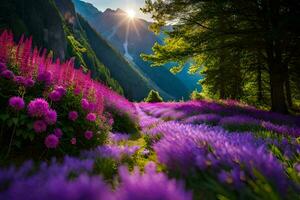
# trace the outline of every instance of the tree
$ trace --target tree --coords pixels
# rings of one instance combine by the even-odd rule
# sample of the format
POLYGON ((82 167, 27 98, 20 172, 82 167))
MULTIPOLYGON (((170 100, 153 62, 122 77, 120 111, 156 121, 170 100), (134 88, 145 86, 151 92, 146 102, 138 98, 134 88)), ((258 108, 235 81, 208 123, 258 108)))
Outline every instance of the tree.
MULTIPOLYGON (((296 0, 226 0, 222 1, 216 0, 158 0, 153 2, 150 0, 146 0, 146 5, 142 10, 146 13, 151 13, 154 20, 155 21, 151 27, 154 32, 158 33, 162 27, 169 23, 173 23, 173 29, 170 31, 165 31, 168 36, 163 45, 155 44, 153 47, 154 54, 150 55, 142 55, 144 59, 153 62, 153 65, 160 65, 169 62, 174 62, 179 63, 174 67, 179 71, 183 68, 184 64, 192 59, 196 62, 190 69, 195 70, 204 66, 208 69, 203 72, 210 73, 217 68, 216 75, 211 79, 209 75, 205 78, 204 83, 217 83, 221 84, 218 89, 220 94, 220 98, 227 98, 225 85, 223 83, 228 82, 227 78, 223 81, 221 76, 229 72, 234 72, 231 79, 236 79, 235 83, 231 83, 231 85, 238 84, 234 89, 236 93, 230 95, 239 98, 243 93, 241 89, 244 87, 242 80, 249 72, 255 72, 260 73, 259 70, 264 70, 268 73, 271 104, 272 111, 284 113, 288 112, 287 101, 287 79, 285 75, 288 73, 288 68, 292 60, 296 59, 300 49, 299 34, 300 25, 297 21, 300 16, 300 2, 296 0), (259 59, 253 59, 253 55, 259 55, 259 59), (258 68, 259 65, 267 69, 258 68)), ((257 94, 262 91, 262 87, 259 86, 257 94)), ((257 82, 261 78, 258 73, 257 82)), ((233 92, 231 87, 230 93, 233 92)))
POLYGON ((144 100, 145 102, 149 102, 153 103, 158 102, 163 102, 163 98, 160 96, 159 92, 155 91, 156 90, 151 90, 148 95, 144 100))

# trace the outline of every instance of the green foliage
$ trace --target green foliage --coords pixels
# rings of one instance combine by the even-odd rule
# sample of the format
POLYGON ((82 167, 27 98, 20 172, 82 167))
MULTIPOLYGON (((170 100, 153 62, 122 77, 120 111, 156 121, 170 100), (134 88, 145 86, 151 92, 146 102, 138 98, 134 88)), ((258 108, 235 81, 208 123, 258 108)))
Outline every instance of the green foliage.
POLYGON ((129 115, 128 113, 124 112, 121 111, 114 108, 106 108, 107 110, 112 116, 114 120, 114 122, 112 128, 113 131, 118 132, 126 133, 131 134, 135 134, 139 135, 140 129, 139 131, 138 120, 129 115))
POLYGON ((47 131, 42 133, 36 133, 33 128, 33 124, 38 119, 28 116, 26 108, 18 112, 9 107, 8 104, 9 98, 13 96, 20 96, 24 98, 26 105, 28 105, 30 101, 36 98, 47 98, 47 91, 52 89, 45 87, 42 83, 37 83, 31 88, 26 89, 22 86, 17 86, 15 82, 1 78, 0 81, 0 125, 0 156, 6 159, 6 161, 19 159, 23 160, 28 158, 33 159, 47 159, 53 156, 57 156, 58 157, 67 155, 78 155, 81 150, 90 149, 105 143, 110 127, 104 122, 99 119, 95 122, 90 122, 85 119, 87 114, 88 113, 81 108, 81 101, 82 97, 74 94, 72 89, 68 89, 66 95, 58 102, 51 102, 51 108, 57 112, 57 121, 55 125, 47 125, 47 131), (52 134, 55 128, 59 128, 63 131, 63 136, 59 142, 58 148, 54 149, 47 149, 45 145, 45 139, 48 134, 52 134), (79 116, 75 122, 68 120, 68 113, 73 110, 77 111, 79 116), (93 132, 93 137, 88 141, 83 134, 88 130, 93 132), (71 139, 76 137, 76 145, 71 144, 71 139))
POLYGON ((204 98, 203 94, 202 93, 197 91, 198 90, 195 90, 191 93, 190 98, 192 100, 203 100, 204 98))
POLYGON ((204 78, 202 84, 206 90, 206 94, 213 98, 230 99, 241 99, 250 103, 257 102, 257 105, 270 105, 273 111, 282 112, 287 112, 287 104, 291 107, 294 100, 298 99, 299 88, 296 83, 299 83, 299 69, 295 66, 299 65, 299 50, 299 24, 295 20, 300 14, 295 10, 300 9, 300 5, 294 1, 261 1, 254 3, 250 0, 243 1, 243 3, 236 1, 201 1, 188 1, 184 3, 175 0, 165 1, 155 1, 147 0, 143 12, 151 14, 154 21, 150 28, 155 32, 160 34, 162 27, 173 21, 172 29, 164 31, 167 37, 162 44, 156 43, 153 47, 153 55, 141 55, 144 59, 158 66, 169 62, 176 63, 172 69, 175 73, 181 71, 185 64, 193 60, 195 64, 190 67, 189 71, 201 71, 204 78))
POLYGON ((158 91, 152 90, 151 90, 148 95, 144 100, 145 102, 149 102, 153 103, 158 102, 163 102, 163 100, 158 91))

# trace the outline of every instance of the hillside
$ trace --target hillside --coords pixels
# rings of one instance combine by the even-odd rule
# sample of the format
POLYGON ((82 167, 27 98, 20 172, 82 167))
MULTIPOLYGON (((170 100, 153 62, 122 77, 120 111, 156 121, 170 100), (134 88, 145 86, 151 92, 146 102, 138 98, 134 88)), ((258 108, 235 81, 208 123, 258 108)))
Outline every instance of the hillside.
POLYGON ((142 60, 140 56, 141 53, 150 53, 152 52, 151 48, 155 42, 161 43, 162 41, 159 36, 157 36, 148 29, 150 23, 144 20, 136 18, 132 20, 129 20, 124 11, 120 9, 114 10, 108 9, 103 12, 99 11, 92 5, 79 0, 73 0, 77 12, 84 17, 97 32, 101 35, 126 58, 134 63, 144 75, 157 84, 158 87, 176 99, 187 98, 189 94, 196 86, 196 84, 200 77, 192 77, 186 73, 181 73, 177 76, 175 76, 169 71, 167 67, 151 67, 151 64, 142 60), (172 86, 170 86, 169 82, 172 82, 172 86))
POLYGON ((146 78, 138 72, 104 40, 97 34, 93 30, 84 20, 80 20, 76 13, 73 5, 70 0, 56 1, 49 0, 45 1, 37 0, 39 1, 14 1, 7 2, 1 6, 1 29, 11 29, 16 35, 16 39, 20 37, 23 32, 27 35, 32 35, 34 44, 48 48, 53 50, 54 57, 63 58, 67 58, 76 57, 75 62, 77 66, 83 66, 85 70, 90 69, 93 77, 104 82, 118 92, 123 93, 129 98, 133 100, 140 100, 147 95, 151 88, 156 88, 148 83, 146 78), (93 44, 97 43, 97 47, 93 44), (125 78, 132 77, 129 79, 125 78))

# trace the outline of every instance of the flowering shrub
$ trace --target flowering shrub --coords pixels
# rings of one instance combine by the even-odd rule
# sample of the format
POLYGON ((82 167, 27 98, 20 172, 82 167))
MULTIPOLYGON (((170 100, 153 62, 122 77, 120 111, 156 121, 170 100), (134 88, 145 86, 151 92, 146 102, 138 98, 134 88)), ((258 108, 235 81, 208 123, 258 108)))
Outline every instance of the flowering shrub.
POLYGON ((108 108, 117 110, 125 115, 134 116, 133 105, 124 98, 112 91, 102 84, 91 79, 89 74, 85 74, 79 69, 74 69, 74 60, 70 60, 62 63, 58 60, 54 63, 51 57, 46 55, 46 50, 42 53, 36 48, 32 49, 32 40, 22 37, 19 43, 15 44, 13 40, 13 36, 9 31, 4 31, 0 36, 0 118, 2 126, 0 139, 1 153, 8 156, 12 154, 12 151, 17 155, 22 152, 22 157, 28 153, 29 157, 39 158, 40 156, 47 157, 55 155, 74 154, 79 154, 81 149, 90 149, 102 144, 105 142, 109 130, 116 119, 112 119, 108 112, 108 108), (34 154, 30 154, 33 150, 34 154))

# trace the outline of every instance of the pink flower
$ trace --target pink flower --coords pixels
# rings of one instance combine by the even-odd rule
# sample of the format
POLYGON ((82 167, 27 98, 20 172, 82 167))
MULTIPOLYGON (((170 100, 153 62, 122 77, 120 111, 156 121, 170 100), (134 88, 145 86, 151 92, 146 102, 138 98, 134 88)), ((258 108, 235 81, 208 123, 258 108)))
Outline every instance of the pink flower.
POLYGON ((96 121, 96 117, 97 118, 95 113, 90 113, 86 116, 86 120, 92 122, 96 121))
POLYGON ((81 94, 81 90, 79 88, 75 88, 73 92, 75 95, 80 95, 81 94))
POLYGON ((50 109, 46 112, 45 116, 45 120, 48 125, 54 125, 56 123, 57 119, 57 114, 55 110, 50 109))
POLYGON ((18 97, 11 97, 9 100, 9 105, 16 110, 19 111, 23 109, 24 109, 25 105, 25 103, 23 99, 24 98, 18 97))
POLYGON ((53 91, 48 95, 50 96, 48 96, 51 101, 56 102, 61 100, 62 96, 58 91, 55 90, 53 91))
POLYGON ((50 85, 52 82, 52 73, 48 71, 43 71, 45 72, 41 72, 38 76, 37 79, 39 82, 43 82, 47 85, 50 85))
POLYGON ((14 82, 18 84, 19 85, 24 85, 25 83, 25 78, 22 76, 15 76, 14 78, 14 82))
POLYGON ((45 144, 47 148, 52 149, 57 148, 57 147, 59 143, 59 139, 56 135, 52 134, 48 135, 45 139, 45 144))
POLYGON ((49 105, 47 101, 43 99, 39 98, 33 100, 29 103, 28 108, 28 114, 32 117, 42 117, 46 114, 49 109, 49 105))
POLYGON ((47 129, 47 124, 42 120, 38 120, 34 122, 33 127, 34 131, 37 133, 41 133, 46 131, 47 129))
POLYGON ((61 96, 67 95, 66 94, 66 89, 64 87, 60 86, 58 86, 55 90, 61 94, 61 96))
POLYGON ((59 138, 61 138, 63 134, 62 130, 60 128, 56 128, 55 130, 54 128, 54 135, 55 135, 59 138))
POLYGON ((0 62, 0 72, 1 72, 7 69, 7 67, 4 63, 0 62))
POLYGON ((72 145, 76 145, 77 141, 76 138, 72 138, 70 142, 71 142, 72 145))
POLYGON ((12 71, 8 70, 5 70, 1 72, 1 76, 6 79, 13 79, 14 77, 14 75, 12 71))
POLYGON ((71 111, 70 113, 69 111, 68 118, 72 121, 76 121, 78 117, 78 113, 75 111, 71 111))
POLYGON ((28 88, 33 87, 35 83, 35 81, 33 79, 29 78, 30 79, 26 79, 24 82, 24 86, 28 88))
POLYGON ((92 139, 93 135, 93 132, 91 131, 86 131, 84 134, 85 138, 88 140, 92 139))
POLYGON ((82 99, 81 101, 81 105, 84 110, 89 110, 89 105, 90 107, 89 101, 86 99, 82 99))

